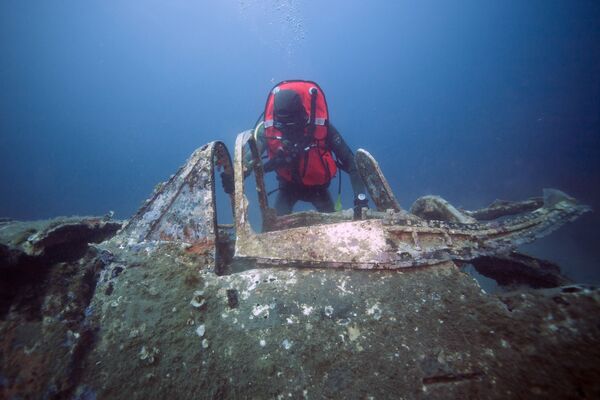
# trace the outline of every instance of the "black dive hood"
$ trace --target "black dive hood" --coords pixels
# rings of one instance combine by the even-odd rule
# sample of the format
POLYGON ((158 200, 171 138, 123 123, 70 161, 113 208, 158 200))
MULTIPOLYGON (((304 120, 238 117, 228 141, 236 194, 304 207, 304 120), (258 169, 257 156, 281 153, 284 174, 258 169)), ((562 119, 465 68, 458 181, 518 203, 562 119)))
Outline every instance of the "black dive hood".
POLYGON ((304 126, 308 119, 308 117, 299 94, 293 90, 279 90, 274 97, 274 121, 287 125, 299 125, 304 126))

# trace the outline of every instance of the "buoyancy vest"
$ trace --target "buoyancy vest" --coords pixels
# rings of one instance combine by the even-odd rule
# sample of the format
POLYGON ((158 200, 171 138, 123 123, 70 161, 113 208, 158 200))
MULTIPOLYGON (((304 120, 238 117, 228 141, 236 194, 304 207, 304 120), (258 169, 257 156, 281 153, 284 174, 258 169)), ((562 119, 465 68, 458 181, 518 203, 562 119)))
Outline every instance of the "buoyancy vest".
POLYGON ((270 92, 266 102, 264 117, 265 135, 269 160, 279 157, 290 161, 286 163, 279 163, 275 169, 278 176, 286 181, 297 183, 307 186, 327 185, 337 172, 336 164, 332 154, 327 145, 328 125, 328 112, 326 100, 323 92, 316 82, 299 80, 279 82, 270 92), (309 118, 308 123, 304 129, 304 137, 300 147, 291 148, 284 136, 283 132, 276 128, 276 124, 274 120, 274 96, 280 90, 294 90, 300 97, 304 108, 309 118))

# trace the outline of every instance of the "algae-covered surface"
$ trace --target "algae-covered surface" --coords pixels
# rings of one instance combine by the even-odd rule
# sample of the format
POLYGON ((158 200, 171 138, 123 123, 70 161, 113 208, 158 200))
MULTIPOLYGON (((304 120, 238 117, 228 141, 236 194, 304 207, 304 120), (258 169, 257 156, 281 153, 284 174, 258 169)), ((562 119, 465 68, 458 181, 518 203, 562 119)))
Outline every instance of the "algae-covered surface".
POLYGON ((338 399, 425 398, 597 398, 600 394, 600 327, 597 322, 600 309, 600 292, 593 287, 573 285, 541 290, 524 290, 494 295, 485 293, 474 279, 451 262, 428 267, 389 271, 306 268, 302 266, 269 268, 236 259, 218 276, 211 253, 196 253, 192 247, 176 242, 145 242, 125 247, 117 240, 87 247, 80 258, 63 260, 41 256, 18 259, 37 262, 3 267, 3 311, 0 323, 0 398, 103 399, 137 399, 334 398, 338 399), (13 289, 8 291, 5 278, 12 278, 13 289), (44 274, 29 274, 36 268, 44 268, 44 274))
POLYGON ((375 398, 403 397, 408 398, 501 398, 539 396, 568 397, 573 394, 597 395, 599 386, 590 380, 598 374, 597 325, 590 316, 598 311, 600 293, 580 287, 566 292, 528 292, 500 297, 484 294, 478 284, 452 264, 400 272, 385 272, 297 268, 251 269, 220 277, 204 269, 195 257, 172 245, 144 254, 134 267, 111 263, 106 271, 123 268, 120 274, 100 285, 91 304, 94 324, 98 327, 98 340, 89 357, 78 391, 87 391, 101 398, 375 398))

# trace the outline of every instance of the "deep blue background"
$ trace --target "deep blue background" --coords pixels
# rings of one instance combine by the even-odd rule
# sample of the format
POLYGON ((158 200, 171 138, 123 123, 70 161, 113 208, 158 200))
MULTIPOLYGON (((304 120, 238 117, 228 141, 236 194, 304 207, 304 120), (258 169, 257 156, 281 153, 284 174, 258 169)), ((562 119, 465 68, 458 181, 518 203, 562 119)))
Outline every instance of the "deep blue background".
MULTIPOLYGON (((332 120, 352 147, 366 147, 379 161, 402 205, 407 208, 422 194, 439 194, 460 207, 479 208, 498 198, 514 200, 539 195, 544 187, 557 187, 599 210, 600 204, 600 3, 596 1, 366 1, 128 1, 2 1, 0 5, 0 178, 2 182, 0 216, 30 219, 76 214, 102 214, 114 209, 118 218, 128 218, 158 183, 174 173, 194 149, 215 138, 225 141, 232 151, 235 134, 253 125, 274 82, 297 77, 318 81, 327 94, 332 120)), ((593 213, 525 250, 558 262, 578 281, 600 282, 600 219, 593 213)), ((345 207, 350 205, 347 179, 345 207)))

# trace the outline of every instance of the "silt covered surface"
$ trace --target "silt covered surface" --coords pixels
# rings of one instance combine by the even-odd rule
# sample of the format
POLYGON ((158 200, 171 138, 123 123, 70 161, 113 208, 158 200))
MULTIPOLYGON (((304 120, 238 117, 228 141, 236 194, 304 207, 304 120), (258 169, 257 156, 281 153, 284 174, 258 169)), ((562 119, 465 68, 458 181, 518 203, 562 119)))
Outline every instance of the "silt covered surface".
MULTIPOLYGON (((547 398, 598 397, 600 393, 599 290, 575 285, 490 295, 446 257, 428 265, 405 264, 398 270, 345 269, 362 266, 351 257, 335 269, 324 268, 316 255, 298 250, 302 238, 306 249, 315 249, 315 232, 369 224, 368 220, 255 234, 244 224, 246 199, 239 195, 235 207, 236 233, 215 223, 213 163, 231 169, 223 144, 215 143, 201 148, 111 240, 95 245, 113 235, 122 223, 110 221, 110 216, 73 218, 28 223, 1 221, 0 235, 0 398, 104 399, 135 398, 221 399, 236 398, 547 398), (241 248, 258 250, 254 256, 242 253, 241 248)), ((505 288, 539 281, 540 276, 553 275, 545 287, 565 284, 557 270, 527 263, 515 256, 507 260, 496 259, 474 266, 505 288), (525 281, 510 279, 496 272, 510 263, 525 281)), ((373 226, 410 235, 397 238, 400 244, 420 251, 425 236, 391 214, 391 227, 377 221, 373 226)), ((334 258, 349 250, 349 244, 339 238, 320 244, 320 251, 334 258)), ((562 221, 538 210, 535 214, 544 228, 562 221)), ((243 194, 241 168, 236 169, 237 194, 243 194)), ((356 236, 356 230, 349 229, 337 237, 356 236)), ((447 247, 456 241, 441 234, 447 247)), ((437 221, 436 228, 453 226, 437 221)), ((496 228, 487 236, 504 233, 496 228)), ((433 229, 426 221, 422 228, 433 229)))
POLYGON ((545 398, 597 397, 600 392, 600 357, 598 316, 600 292, 580 286, 492 295, 485 294, 474 280, 451 263, 436 266, 394 271, 333 270, 309 268, 262 268, 247 266, 230 275, 216 276, 205 260, 175 244, 139 247, 136 253, 114 251, 114 258, 108 262, 90 305, 89 323, 95 330, 95 340, 85 362, 75 395, 102 398, 545 398))

